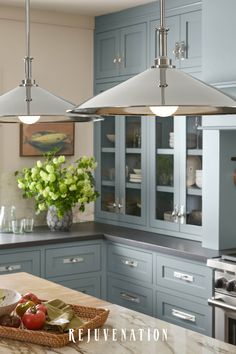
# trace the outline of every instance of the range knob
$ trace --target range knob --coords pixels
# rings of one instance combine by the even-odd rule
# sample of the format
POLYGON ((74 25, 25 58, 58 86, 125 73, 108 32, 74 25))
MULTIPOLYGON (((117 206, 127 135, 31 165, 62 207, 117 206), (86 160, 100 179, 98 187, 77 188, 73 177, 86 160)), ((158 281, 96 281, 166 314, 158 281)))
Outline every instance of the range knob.
POLYGON ((215 280, 215 288, 225 288, 225 287, 227 283, 227 279, 223 277, 221 277, 215 280))
POLYGON ((228 281, 226 286, 226 290, 230 292, 233 291, 235 291, 236 289, 236 280, 230 280, 232 281, 228 281))

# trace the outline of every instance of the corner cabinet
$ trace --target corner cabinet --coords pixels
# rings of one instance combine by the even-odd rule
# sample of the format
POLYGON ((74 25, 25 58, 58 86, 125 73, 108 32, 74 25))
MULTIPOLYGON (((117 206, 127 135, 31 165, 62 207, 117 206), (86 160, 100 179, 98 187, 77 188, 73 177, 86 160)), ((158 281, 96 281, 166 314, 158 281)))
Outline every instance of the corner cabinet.
POLYGON ((98 167, 96 173, 96 187, 100 195, 96 203, 96 216, 100 218, 141 225, 146 225, 146 183, 147 179, 146 152, 146 135, 147 123, 143 117, 131 117, 127 116, 122 119, 115 117, 106 117, 103 122, 96 123, 95 134, 95 156, 98 163, 98 167))
POLYGON ((198 116, 194 117, 182 117, 150 118, 149 127, 150 145, 149 149, 150 153, 150 225, 155 228, 180 232, 184 234, 191 234, 193 239, 195 235, 201 235, 202 229, 202 145, 202 138, 201 121, 201 117, 198 116))
POLYGON ((147 27, 146 23, 141 23, 130 26, 127 26, 119 29, 97 33, 95 39, 95 52, 96 60, 95 71, 96 79, 109 78, 121 75, 134 75, 146 69, 147 63, 146 58, 147 50, 146 46, 147 40, 147 27))

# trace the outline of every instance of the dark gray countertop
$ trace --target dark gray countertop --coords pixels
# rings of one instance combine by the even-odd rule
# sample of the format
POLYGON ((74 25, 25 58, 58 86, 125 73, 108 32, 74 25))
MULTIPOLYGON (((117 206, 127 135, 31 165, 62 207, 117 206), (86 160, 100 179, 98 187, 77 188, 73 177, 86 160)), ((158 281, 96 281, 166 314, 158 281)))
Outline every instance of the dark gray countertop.
MULTIPOLYGON (((30 234, 17 235, 9 234, 0 234, 0 249, 4 249, 24 247, 30 247, 38 245, 44 245, 56 243, 104 239, 121 243, 128 245, 142 248, 144 250, 156 251, 176 256, 182 256, 189 259, 204 262, 209 258, 216 257, 225 252, 203 248, 200 242, 183 239, 139 230, 111 225, 94 222, 86 222, 84 223, 74 224, 70 232, 50 232, 47 226, 35 228, 34 232, 30 234)), ((232 252, 235 250, 227 250, 227 253, 232 252)))

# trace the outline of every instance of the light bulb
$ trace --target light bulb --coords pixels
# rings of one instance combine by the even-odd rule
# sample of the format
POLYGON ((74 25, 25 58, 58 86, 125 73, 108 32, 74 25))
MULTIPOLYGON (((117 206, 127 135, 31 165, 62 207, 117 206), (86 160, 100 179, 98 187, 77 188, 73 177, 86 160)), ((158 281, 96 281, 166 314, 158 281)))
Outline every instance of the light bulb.
POLYGON ((164 117, 172 116, 176 112, 179 107, 177 106, 150 106, 150 110, 157 116, 164 117))
POLYGON ((27 124, 33 124, 37 122, 40 118, 40 116, 18 116, 19 119, 22 123, 27 124))

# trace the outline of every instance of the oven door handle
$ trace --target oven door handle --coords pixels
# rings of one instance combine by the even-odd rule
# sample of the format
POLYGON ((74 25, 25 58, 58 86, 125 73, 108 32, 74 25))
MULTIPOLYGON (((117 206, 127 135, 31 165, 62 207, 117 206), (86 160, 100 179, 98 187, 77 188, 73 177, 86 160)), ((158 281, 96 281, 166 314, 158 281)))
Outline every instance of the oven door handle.
POLYGON ((236 311, 236 306, 233 306, 226 303, 220 298, 217 298, 217 299, 213 297, 213 298, 208 299, 208 304, 212 306, 217 307, 224 309, 230 310, 232 311, 236 311))

